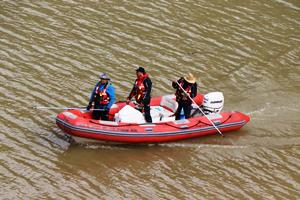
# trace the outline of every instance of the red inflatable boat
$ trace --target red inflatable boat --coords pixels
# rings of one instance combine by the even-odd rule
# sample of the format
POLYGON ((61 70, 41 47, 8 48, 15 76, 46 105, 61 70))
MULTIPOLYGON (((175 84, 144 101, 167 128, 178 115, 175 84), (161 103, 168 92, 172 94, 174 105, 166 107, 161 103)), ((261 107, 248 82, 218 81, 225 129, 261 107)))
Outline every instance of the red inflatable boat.
POLYGON ((110 121, 95 120, 91 119, 91 111, 81 110, 66 110, 57 115, 56 122, 59 127, 65 132, 68 137, 79 143, 95 142, 122 143, 159 143, 180 140, 218 133, 218 132, 211 122, 223 133, 229 131, 237 130, 244 126, 250 119, 247 115, 236 111, 228 112, 220 112, 223 107, 224 99, 212 101, 207 103, 208 99, 200 94, 193 100, 199 105, 203 105, 203 99, 205 104, 214 103, 219 106, 212 106, 213 110, 208 107, 202 107, 205 111, 210 110, 205 117, 199 112, 196 105, 192 111, 193 117, 187 119, 175 120, 174 112, 177 108, 177 103, 174 99, 175 95, 168 95, 160 97, 155 97, 151 99, 151 115, 154 123, 145 123, 142 113, 134 109, 134 104, 127 105, 123 102, 115 103, 110 111, 110 121))

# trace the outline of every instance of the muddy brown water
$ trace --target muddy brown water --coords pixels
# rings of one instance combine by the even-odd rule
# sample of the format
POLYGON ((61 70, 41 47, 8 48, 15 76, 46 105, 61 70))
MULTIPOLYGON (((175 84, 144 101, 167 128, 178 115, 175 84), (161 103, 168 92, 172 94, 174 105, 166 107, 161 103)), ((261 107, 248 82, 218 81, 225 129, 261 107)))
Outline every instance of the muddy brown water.
POLYGON ((239 1, 235 0, 189 1, 74 1, 70 0, 58 1, 9 1, 1 0, 0 5, 0 103, 0 199, 300 199, 300 193, 300 127, 299 119, 300 79, 300 2, 296 0, 257 0, 239 1), (62 133, 55 124, 55 117, 60 110, 34 110, 31 106, 51 106, 64 107, 85 106, 100 73, 105 72, 109 74, 116 89, 118 100, 124 100, 131 88, 135 75, 136 66, 144 66, 153 81, 153 96, 174 93, 169 81, 190 72, 195 75, 200 86, 199 92, 223 91, 225 98, 225 111, 236 110, 250 115, 252 121, 239 131, 226 134, 225 139, 217 135, 158 145, 142 146, 131 146, 71 145, 61 137, 62 133))

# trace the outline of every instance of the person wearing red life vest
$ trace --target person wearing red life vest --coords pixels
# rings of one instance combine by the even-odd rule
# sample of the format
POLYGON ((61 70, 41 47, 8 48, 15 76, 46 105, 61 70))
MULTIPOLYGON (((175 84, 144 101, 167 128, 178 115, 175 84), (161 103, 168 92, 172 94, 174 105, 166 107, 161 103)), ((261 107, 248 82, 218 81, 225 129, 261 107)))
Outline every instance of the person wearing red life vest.
POLYGON ((87 107, 87 110, 89 110, 94 106, 93 108, 97 110, 93 110, 92 114, 92 118, 96 120, 109 120, 109 111, 111 107, 115 101, 116 97, 115 96, 115 90, 113 86, 109 81, 110 79, 108 75, 104 73, 100 75, 100 80, 95 86, 91 95, 89 103, 87 107))
POLYGON ((182 109, 183 109, 185 118, 186 119, 190 118, 190 116, 192 108, 192 103, 191 99, 187 96, 187 94, 192 98, 196 97, 197 95, 197 85, 195 77, 190 73, 187 74, 189 75, 185 77, 181 77, 178 81, 177 79, 177 84, 176 81, 174 81, 172 83, 173 88, 176 89, 176 94, 175 92, 176 100, 178 103, 178 107, 176 112, 175 113, 175 119, 178 120, 180 119, 180 114, 182 109), (181 86, 185 91, 185 92, 180 88, 178 84, 182 85, 181 86))
POLYGON ((130 104, 129 103, 133 96, 134 96, 137 103, 140 104, 140 109, 141 111, 144 110, 145 117, 145 121, 149 123, 152 123, 152 118, 150 114, 150 107, 151 95, 152 83, 150 78, 143 67, 139 67, 136 71, 137 78, 134 83, 134 85, 126 101, 127 104, 130 104))

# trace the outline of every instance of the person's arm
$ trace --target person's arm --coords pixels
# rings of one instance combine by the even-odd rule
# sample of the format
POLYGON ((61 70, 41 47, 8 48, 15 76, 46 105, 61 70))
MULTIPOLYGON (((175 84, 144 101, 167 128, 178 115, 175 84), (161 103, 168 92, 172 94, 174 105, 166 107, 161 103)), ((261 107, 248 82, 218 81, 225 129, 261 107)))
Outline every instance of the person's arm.
POLYGON ((88 111, 92 106, 93 100, 94 102, 94 98, 96 91, 96 89, 99 83, 99 81, 95 86, 91 94, 87 108, 88 111))
POLYGON ((150 79, 148 78, 146 78, 143 83, 144 83, 145 87, 146 90, 145 95, 142 101, 144 104, 145 102, 143 101, 148 101, 150 99, 152 87, 152 83, 150 79))
POLYGON ((99 83, 99 81, 95 86, 91 94, 90 98, 89 103, 92 103, 94 101, 94 97, 96 92, 96 89, 99 83))
POLYGON ((109 96, 110 100, 108 105, 107 106, 108 109, 110 109, 112 105, 113 105, 116 100, 115 91, 115 87, 114 89, 113 85, 109 85, 108 90, 107 88, 107 92, 109 96))
POLYGON ((191 98, 193 98, 197 96, 197 83, 194 83, 191 89, 191 98))
MULTIPOLYGON (((178 85, 175 80, 174 82, 173 80, 172 85, 172 86, 174 89, 178 89, 179 86, 178 85)), ((181 78, 176 81, 180 84, 183 80, 183 77, 181 77, 181 78)))
POLYGON ((131 100, 132 98, 136 93, 136 88, 135 84, 134 84, 132 89, 128 97, 127 96, 127 100, 131 100))

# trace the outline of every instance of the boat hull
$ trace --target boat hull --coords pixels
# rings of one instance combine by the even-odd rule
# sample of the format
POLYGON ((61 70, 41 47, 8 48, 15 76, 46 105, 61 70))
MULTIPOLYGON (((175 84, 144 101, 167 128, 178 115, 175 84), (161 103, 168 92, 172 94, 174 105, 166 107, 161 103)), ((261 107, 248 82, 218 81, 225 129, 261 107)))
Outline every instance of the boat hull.
MULTIPOLYGON (((57 119, 57 125, 70 137, 77 143, 117 143, 115 144, 124 143, 159 143, 176 141, 208 135, 218 134, 218 131, 212 126, 203 127, 195 129, 187 130, 182 130, 170 132, 153 133, 145 132, 133 132, 129 133, 121 132, 105 131, 94 129, 85 129, 79 128, 63 122, 57 119)), ((243 127, 247 122, 246 120, 242 120, 234 123, 229 123, 222 125, 216 127, 223 133, 231 131, 235 131, 243 127)), ((151 127, 145 126, 146 129, 151 127)))
MULTIPOLYGON (((200 116, 182 120, 174 121, 145 124, 127 123, 108 121, 95 120, 91 119, 91 113, 78 110, 67 110, 57 115, 56 122, 59 128, 63 130, 71 139, 78 143, 129 143, 133 144, 142 143, 158 143, 175 141, 198 137, 206 135, 218 134, 217 130, 205 116, 200 116)), ((249 116, 239 112, 222 112, 224 113, 213 114, 208 117, 222 133, 237 130, 241 128, 250 120, 249 116)), ((112 115, 122 108, 126 104, 118 102, 116 110, 110 110, 112 115)), ((161 98, 153 98, 152 105, 159 105, 161 98)), ((201 103, 202 97, 197 97, 197 103, 201 103)))

